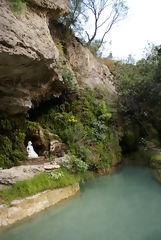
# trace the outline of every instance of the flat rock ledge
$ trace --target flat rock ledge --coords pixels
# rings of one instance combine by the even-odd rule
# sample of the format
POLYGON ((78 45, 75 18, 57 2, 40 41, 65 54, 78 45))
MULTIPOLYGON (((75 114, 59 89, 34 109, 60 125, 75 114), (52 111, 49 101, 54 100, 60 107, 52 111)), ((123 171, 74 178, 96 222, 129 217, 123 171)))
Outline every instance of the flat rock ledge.
MULTIPOLYGON (((16 183, 16 181, 18 181, 31 178, 40 173, 45 171, 48 172, 53 170, 56 169, 60 168, 60 165, 57 164, 52 162, 48 162, 40 165, 31 165, 25 166, 27 165, 22 165, 17 167, 13 167, 9 169, 0 169, 0 186, 6 185, 10 186, 16 183)), ((1 191, 1 186, 0 188, 1 191)))
POLYGON ((12 201, 9 205, 4 204, 0 205, 0 227, 4 227, 14 223, 39 212, 57 203, 74 195, 80 190, 79 185, 80 184, 76 183, 75 184, 62 188, 52 190, 48 190, 26 198, 20 200, 16 200, 12 201))

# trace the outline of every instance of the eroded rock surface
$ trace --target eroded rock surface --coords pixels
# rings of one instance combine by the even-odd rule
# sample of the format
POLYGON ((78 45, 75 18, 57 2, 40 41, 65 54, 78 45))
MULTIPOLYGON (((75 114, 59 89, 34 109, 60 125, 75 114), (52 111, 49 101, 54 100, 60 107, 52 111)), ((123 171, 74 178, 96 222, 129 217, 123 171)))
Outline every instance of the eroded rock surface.
POLYGON ((109 94, 112 98, 116 98, 116 92, 111 80, 111 75, 107 67, 97 61, 97 60, 89 50, 88 48, 84 46, 72 35, 69 43, 65 34, 65 30, 57 24, 53 24, 54 20, 70 11, 70 0, 33 0, 31 4, 28 4, 26 10, 19 15, 14 15, 10 8, 9 1, 5 0, 1 0, 0 5, 0 73, 0 110, 14 114, 24 112, 26 112, 36 104, 43 100, 48 100, 54 97, 59 97, 66 87, 62 75, 64 68, 67 67, 73 74, 73 81, 77 86, 82 87, 87 84, 89 87, 94 88, 98 86, 108 90, 109 94), (64 56, 62 57, 59 47, 61 42, 65 45, 63 45, 64 56), (56 43, 57 36, 60 43, 56 43), (58 35, 61 31, 61 37, 58 35))
POLYGON ((60 166, 55 162, 47 162, 47 163, 36 165, 22 165, 17 167, 13 167, 9 169, 1 169, 0 172, 0 184, 7 185, 12 185, 16 183, 16 181, 22 180, 26 179, 31 178, 40 173, 41 172, 48 171, 52 171, 52 170, 60 168, 60 166))
POLYGON ((65 29, 62 25, 53 20, 51 20, 49 24, 50 31, 52 36, 53 40, 57 38, 59 39, 60 43, 63 43, 64 57, 62 60, 74 75, 74 80, 76 79, 77 82, 80 88, 85 87, 85 85, 89 86, 92 89, 97 88, 97 87, 107 91, 109 95, 109 97, 113 99, 114 101, 117 97, 117 94, 114 86, 112 80, 112 76, 107 66, 98 61, 98 59, 92 54, 90 50, 79 41, 79 39, 75 38, 72 33, 68 33, 67 36, 64 35, 65 29), (66 40, 64 43, 64 36, 66 40), (70 37, 68 36, 71 35, 70 37))
POLYGON ((32 4, 34 5, 34 4, 40 7, 45 10, 47 10, 47 12, 55 18, 59 18, 58 17, 63 15, 69 13, 70 9, 71 11, 71 6, 69 1, 67 0, 53 0, 55 1, 51 0, 32 0, 32 4))
POLYGON ((54 205, 60 201, 66 199, 75 194, 80 190, 79 185, 80 184, 76 183, 72 185, 64 188, 62 188, 45 191, 43 192, 30 197, 24 198, 26 199, 12 201, 10 205, 6 205, 4 204, 0 205, 0 227, 3 227, 16 222, 17 221, 30 216, 43 210, 48 207, 54 205))
MULTIPOLYGON (((47 97, 51 94, 60 94, 61 84, 58 91, 57 80, 61 83, 62 79, 57 72, 57 62, 59 58, 59 53, 50 34, 48 26, 48 12, 41 10, 28 7, 20 16, 15 16, 11 11, 8 0, 1 0, 0 5, 0 73, 0 110, 4 110, 12 113, 23 112, 27 111, 32 105, 32 100, 36 100, 47 97)), ((35 1, 38 5, 49 10, 59 9, 59 13, 57 17, 69 11, 70 6, 69 1, 62 0, 52 1, 35 1)))

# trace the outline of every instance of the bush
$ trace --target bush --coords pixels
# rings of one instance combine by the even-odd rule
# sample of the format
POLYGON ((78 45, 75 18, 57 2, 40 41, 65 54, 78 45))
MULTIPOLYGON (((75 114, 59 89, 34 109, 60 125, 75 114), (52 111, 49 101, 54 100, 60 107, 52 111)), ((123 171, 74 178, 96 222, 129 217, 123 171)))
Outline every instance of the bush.
POLYGON ((63 80, 66 85, 70 88, 73 89, 74 87, 74 81, 73 80, 74 76, 72 72, 66 67, 64 67, 62 74, 63 80))
POLYGON ((63 56, 64 52, 63 49, 63 45, 57 37, 56 39, 55 37, 54 42, 59 51, 60 56, 63 56))
POLYGON ((0 127, 1 125, 0 132, 0 167, 5 168, 9 168, 16 165, 19 165, 21 161, 23 161, 27 159, 27 154, 26 149, 24 144, 26 133, 25 135, 26 127, 25 121, 23 116, 10 116, 4 113, 0 113, 0 127))
POLYGON ((161 154, 155 154, 151 156, 151 161, 154 161, 161 162, 161 154))
POLYGON ((76 173, 81 173, 82 172, 83 173, 87 171, 88 169, 88 164, 81 160, 82 159, 77 158, 73 155, 71 155, 71 160, 70 160, 72 164, 72 171, 76 173))
POLYGON ((20 0, 10 0, 10 4, 11 10, 14 14, 18 14, 18 15, 22 13, 26 8, 26 3, 24 1, 20 0))
POLYGON ((110 72, 112 72, 116 69, 115 64, 116 63, 112 60, 107 58, 103 58, 102 60, 103 64, 107 66, 109 68, 110 72))
POLYGON ((88 164, 90 169, 96 170, 106 166, 106 167, 110 165, 115 155, 118 160, 122 159, 121 158, 121 153, 119 145, 119 141, 117 131, 113 126, 116 125, 116 121, 113 117, 114 110, 117 112, 116 108, 105 98, 104 98, 94 91, 90 90, 87 90, 82 92, 78 99, 72 101, 66 98, 64 103, 59 106, 54 106, 49 110, 47 114, 42 116, 40 120, 41 124, 46 125, 50 131, 58 135, 61 139, 67 146, 72 155, 74 155, 74 158, 78 159, 88 164), (101 147, 98 147, 98 143, 99 143, 101 147), (112 151, 113 155, 109 152, 112 151), (97 161, 97 164, 94 163, 97 161))

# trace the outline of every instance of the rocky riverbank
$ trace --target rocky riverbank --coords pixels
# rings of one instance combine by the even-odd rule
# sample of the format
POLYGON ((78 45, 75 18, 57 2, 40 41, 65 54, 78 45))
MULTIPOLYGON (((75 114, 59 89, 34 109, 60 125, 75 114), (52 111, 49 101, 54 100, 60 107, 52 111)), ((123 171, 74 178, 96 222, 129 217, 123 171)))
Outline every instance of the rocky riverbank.
POLYGON ((12 201, 9 205, 6 204, 0 205, 0 227, 2 227, 7 226, 16 222, 39 212, 53 205, 76 194, 79 190, 79 185, 80 184, 76 183, 72 185, 64 188, 61 188, 52 190, 48 190, 43 192, 20 200, 16 200, 12 201))

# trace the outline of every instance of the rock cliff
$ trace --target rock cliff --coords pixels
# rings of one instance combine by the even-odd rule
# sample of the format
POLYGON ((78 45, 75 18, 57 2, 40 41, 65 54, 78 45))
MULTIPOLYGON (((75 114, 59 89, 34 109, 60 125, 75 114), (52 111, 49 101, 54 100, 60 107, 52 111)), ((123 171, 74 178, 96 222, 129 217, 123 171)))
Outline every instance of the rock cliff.
MULTIPOLYGON (((64 88, 66 87, 63 81, 62 74, 63 67, 60 60, 62 57, 58 48, 58 46, 56 46, 54 32, 58 32, 56 28, 49 26, 50 21, 66 14, 70 11, 70 0, 58 0, 54 1, 50 0, 33 0, 31 5, 27 5, 26 9, 19 15, 15 15, 11 10, 10 3, 6 0, 1 0, 0 5, 0 73, 0 110, 15 114, 15 113, 26 112, 32 107, 34 106, 34 102, 39 102, 42 100, 49 99, 54 96, 60 96, 64 88)), ((109 90, 110 95, 115 95, 115 89, 110 81, 110 73, 107 67, 100 64, 90 52, 87 48, 83 46, 80 42, 75 39, 72 39, 71 43, 67 46, 68 56, 64 56, 65 63, 71 71, 74 77, 74 81, 80 86, 80 81, 87 84, 93 88, 97 85, 101 84, 106 85, 109 90), (72 69, 73 65, 78 71, 72 69)))

